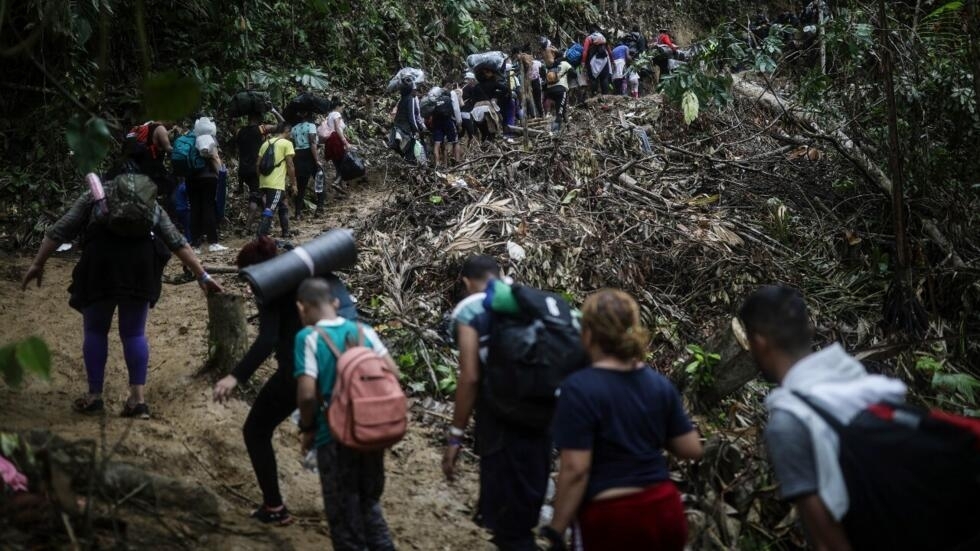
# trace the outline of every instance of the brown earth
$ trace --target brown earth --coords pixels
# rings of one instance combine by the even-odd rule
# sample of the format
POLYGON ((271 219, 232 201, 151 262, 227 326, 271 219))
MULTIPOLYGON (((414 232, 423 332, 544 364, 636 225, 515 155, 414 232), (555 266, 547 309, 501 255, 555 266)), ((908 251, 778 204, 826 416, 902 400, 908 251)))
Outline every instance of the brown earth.
MULTIPOLYGON (((198 541, 194 547, 221 549, 323 549, 329 547, 317 476, 303 469, 295 427, 288 421, 279 428, 275 440, 283 495, 299 522, 287 528, 266 529, 246 517, 261 499, 239 431, 249 407, 247 401, 274 369, 271 360, 254 376, 252 384, 227 405, 218 405, 211 400, 211 380, 198 374, 206 358, 207 306, 197 285, 164 285, 163 296, 150 315, 147 332, 152 350, 146 396, 154 417, 148 421, 128 421, 116 416, 127 396, 127 377, 119 340, 110 332, 110 353, 106 376, 106 441, 109 449, 117 446, 111 460, 131 463, 152 472, 204 486, 220 497, 221 523, 216 535, 198 541)), ((100 423, 98 417, 83 417, 70 411, 70 402, 87 390, 81 353, 82 323, 80 314, 68 306, 66 290, 77 255, 74 251, 56 254, 47 265, 43 287, 20 291, 18 279, 31 261, 27 255, 5 256, 0 261, 0 343, 38 334, 50 345, 53 361, 51 382, 30 381, 17 392, 0 385, 0 430, 47 429, 66 439, 100 439, 100 423)), ((387 465, 388 481, 383 503, 398 548, 419 550, 490 549, 486 535, 469 520, 476 498, 476 465, 465 464, 460 481, 447 485, 439 468, 441 428, 415 423, 404 441, 390 452, 387 465)), ((300 223, 297 242, 313 236, 319 228, 340 225, 373 212, 385 199, 386 171, 378 170, 379 177, 351 189, 351 195, 337 199, 318 223, 300 223)), ((235 252, 245 241, 245 237, 225 239, 229 252, 202 256, 208 265, 231 265, 235 252)), ((169 276, 179 275, 179 262, 173 260, 166 271, 169 276)), ((232 276, 220 276, 222 283, 232 288, 232 276)))

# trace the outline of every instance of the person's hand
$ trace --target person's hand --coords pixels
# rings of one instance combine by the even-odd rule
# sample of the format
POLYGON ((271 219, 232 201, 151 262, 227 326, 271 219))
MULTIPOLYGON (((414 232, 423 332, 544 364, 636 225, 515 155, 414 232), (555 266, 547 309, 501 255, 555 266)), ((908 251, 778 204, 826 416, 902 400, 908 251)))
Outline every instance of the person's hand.
POLYGON ((445 450, 442 462, 442 469, 445 476, 448 481, 453 481, 455 477, 456 464, 461 447, 459 444, 448 444, 445 450))
POLYGON ((36 279, 38 289, 42 283, 44 269, 43 265, 32 264, 24 275, 22 281, 22 290, 26 290, 26 289, 31 281, 36 279))
POLYGON ((222 403, 229 399, 233 391, 236 387, 238 383, 237 379, 232 375, 227 375, 215 384, 213 392, 213 399, 215 402, 222 403))
POLYGON ((316 432, 312 431, 300 433, 301 451, 303 455, 309 452, 313 447, 315 440, 315 433, 316 432))
POLYGON ((222 293, 223 289, 220 284, 209 275, 206 273, 198 279, 199 287, 207 294, 218 293, 222 293))

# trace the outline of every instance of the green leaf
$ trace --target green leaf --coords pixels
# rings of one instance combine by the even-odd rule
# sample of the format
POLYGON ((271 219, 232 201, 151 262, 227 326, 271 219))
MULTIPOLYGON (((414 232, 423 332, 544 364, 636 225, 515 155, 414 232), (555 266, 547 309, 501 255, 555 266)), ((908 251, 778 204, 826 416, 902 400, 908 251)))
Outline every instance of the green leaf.
POLYGON ((939 17, 948 12, 961 10, 964 3, 959 0, 956 1, 948 2, 935 10, 922 19, 922 22, 926 22, 939 17))
POLYGON ((81 172, 86 173, 95 171, 108 152, 111 144, 111 136, 107 126, 105 120, 99 117, 86 118, 82 115, 77 115, 68 121, 65 132, 68 145, 74 154, 74 161, 81 172))
POLYGON ((148 118, 155 120, 176 121, 191 115, 198 106, 201 98, 201 84, 193 78, 179 75, 175 70, 162 73, 150 74, 144 83, 144 107, 148 118))
POLYGON ((10 433, 0 433, 0 451, 2 451, 3 455, 9 458, 19 447, 19 438, 16 434, 10 433))
POLYGON ((578 192, 577 188, 569 191, 562 200, 561 204, 565 205, 569 204, 577 198, 578 192))
POLYGON ((28 371, 45 380, 50 380, 51 355, 48 347, 44 341, 38 337, 32 336, 16 344, 15 353, 17 361, 24 370, 28 371))
POLYGON ((442 203, 443 201, 443 197, 439 195, 431 195, 429 199, 430 203, 437 205, 442 203))
POLYGON ((681 103, 683 114, 685 124, 690 125, 693 121, 697 119, 699 112, 699 102, 695 93, 691 90, 687 90, 684 94, 681 103))
POLYGON ((692 361, 685 366, 685 372, 692 375, 696 373, 701 363, 700 361, 692 361))
POLYGON ((956 373, 948 374, 936 373, 933 377, 932 384, 935 388, 949 392, 961 394, 972 402, 976 402, 976 393, 980 388, 980 380, 966 373, 956 373))

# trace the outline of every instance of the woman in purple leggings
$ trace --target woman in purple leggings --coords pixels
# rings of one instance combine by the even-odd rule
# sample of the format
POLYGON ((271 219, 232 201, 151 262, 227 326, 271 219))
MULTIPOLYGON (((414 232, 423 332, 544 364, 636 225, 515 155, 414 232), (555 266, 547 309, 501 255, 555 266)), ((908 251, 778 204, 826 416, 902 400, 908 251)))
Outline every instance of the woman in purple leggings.
MULTIPOLYGON (((157 204, 153 231, 144 236, 135 237, 120 235, 113 231, 99 218, 95 216, 90 192, 86 192, 76 200, 70 210, 47 231, 36 257, 21 282, 25 290, 33 279, 40 288, 45 263, 59 245, 81 237, 82 256, 73 270, 69 304, 82 313, 84 330, 83 353, 88 382, 88 394, 74 401, 73 410, 82 413, 100 412, 105 408, 102 396, 104 374, 108 352, 108 337, 114 312, 118 310, 118 329, 129 374, 130 392, 121 416, 148 419, 150 415, 144 396, 149 353, 145 330, 148 312, 160 296, 163 269, 172 251, 196 276, 204 291, 221 292, 221 288, 206 272, 181 233, 177 230, 164 210, 157 204)), ((109 194, 115 181, 111 180, 104 185, 109 194)), ((144 178, 144 175, 128 175, 124 177, 144 178)))

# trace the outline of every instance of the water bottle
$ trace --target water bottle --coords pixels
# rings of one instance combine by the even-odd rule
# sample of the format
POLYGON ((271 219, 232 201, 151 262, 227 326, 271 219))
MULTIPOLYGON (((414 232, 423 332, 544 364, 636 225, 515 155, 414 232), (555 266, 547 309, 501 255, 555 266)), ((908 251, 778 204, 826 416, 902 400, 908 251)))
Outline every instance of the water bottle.
POLYGON ((104 190, 100 178, 94 173, 87 173, 85 178, 90 190, 95 211, 96 217, 102 217, 108 214, 108 208, 104 190))
POLYGON ((314 185, 314 191, 318 194, 324 192, 325 178, 323 171, 319 170, 315 176, 314 185))

